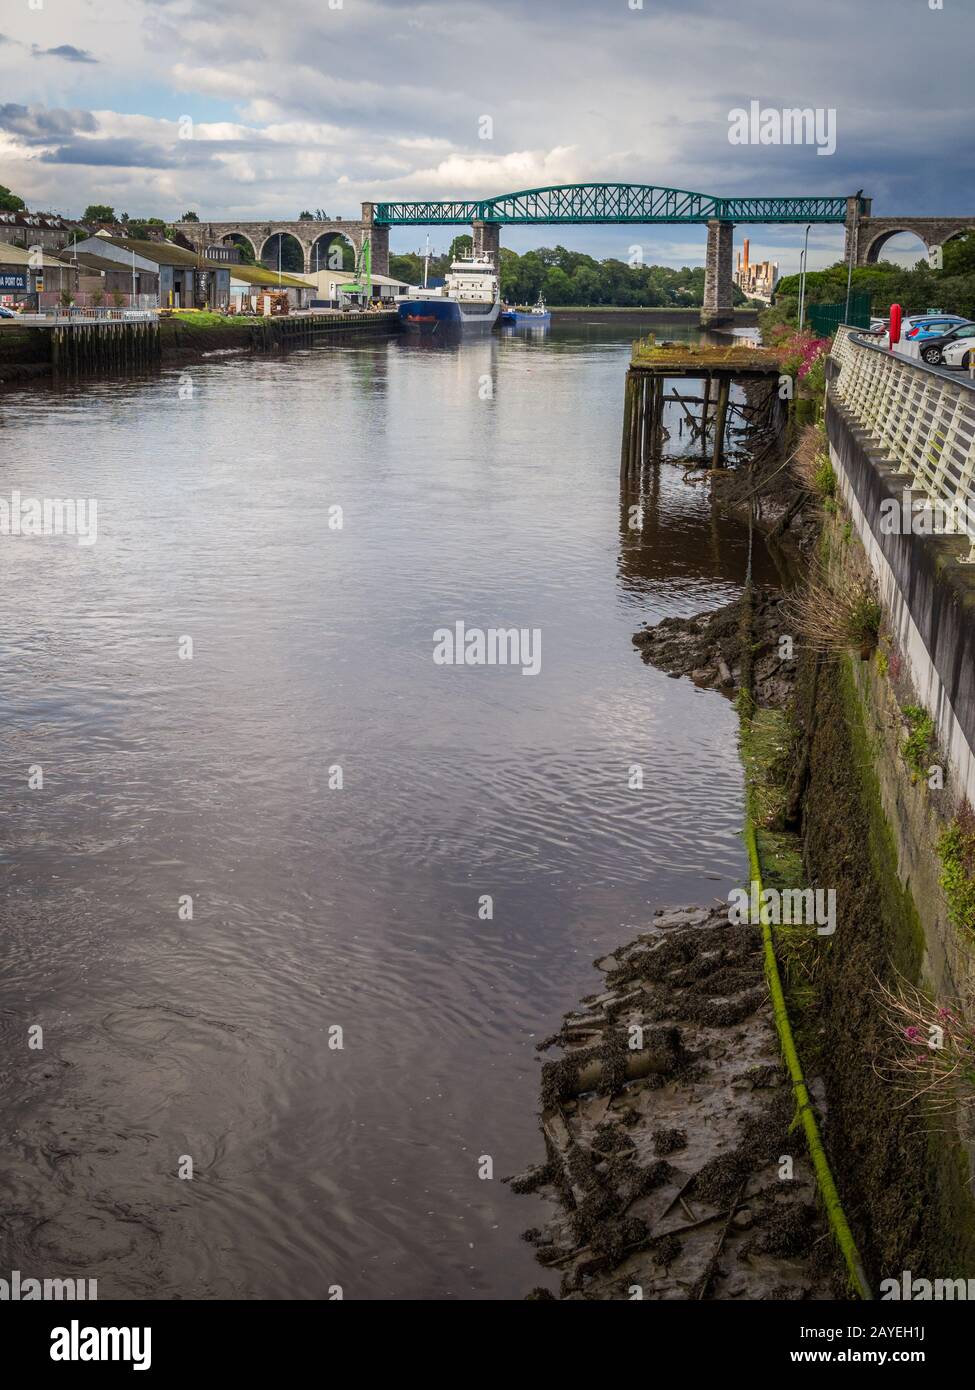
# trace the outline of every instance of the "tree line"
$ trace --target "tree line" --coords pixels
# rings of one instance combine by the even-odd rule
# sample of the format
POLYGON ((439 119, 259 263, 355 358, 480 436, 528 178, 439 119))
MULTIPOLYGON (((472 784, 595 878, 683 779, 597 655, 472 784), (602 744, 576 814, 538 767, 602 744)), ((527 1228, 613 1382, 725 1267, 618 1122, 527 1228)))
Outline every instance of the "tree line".
MULTIPOLYGON (((537 248, 520 255, 507 248, 500 249, 502 298, 511 303, 532 304, 540 293, 550 305, 661 307, 700 307, 703 303, 705 273, 703 267, 677 269, 658 265, 633 264, 614 258, 600 260, 561 246, 537 248)), ((390 256, 390 274, 412 284, 423 283, 423 255, 419 251, 390 256)), ((430 277, 443 278, 457 253, 470 253, 473 238, 467 235, 455 238, 446 254, 430 258, 430 277)), ((735 304, 746 303, 745 296, 735 287, 735 304)))
MULTIPOLYGON (((886 261, 853 269, 852 294, 870 294, 872 311, 878 315, 887 313, 891 304, 898 302, 907 313, 932 309, 939 312, 954 313, 975 320, 975 234, 944 243, 941 269, 932 268, 926 259, 920 259, 911 270, 886 261)), ((806 277, 806 303, 843 303, 846 297, 848 268, 844 261, 820 271, 809 272, 806 277)), ((781 279, 775 293, 776 309, 785 315, 796 313, 799 291, 799 275, 781 279)))

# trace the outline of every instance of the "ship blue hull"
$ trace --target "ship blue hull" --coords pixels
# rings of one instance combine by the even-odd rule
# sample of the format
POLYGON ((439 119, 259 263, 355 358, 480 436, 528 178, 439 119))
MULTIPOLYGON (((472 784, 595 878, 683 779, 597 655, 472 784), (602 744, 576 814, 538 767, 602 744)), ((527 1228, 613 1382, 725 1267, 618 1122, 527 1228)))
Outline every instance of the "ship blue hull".
POLYGON ((503 326, 518 327, 529 327, 544 328, 551 325, 551 314, 547 311, 543 314, 536 314, 514 310, 504 310, 500 316, 500 321, 503 326))
POLYGON ((497 305, 487 306, 483 313, 472 313, 470 309, 462 310, 456 301, 443 298, 417 299, 399 303, 398 313, 401 324, 410 331, 433 332, 442 327, 490 330, 498 317, 497 305))

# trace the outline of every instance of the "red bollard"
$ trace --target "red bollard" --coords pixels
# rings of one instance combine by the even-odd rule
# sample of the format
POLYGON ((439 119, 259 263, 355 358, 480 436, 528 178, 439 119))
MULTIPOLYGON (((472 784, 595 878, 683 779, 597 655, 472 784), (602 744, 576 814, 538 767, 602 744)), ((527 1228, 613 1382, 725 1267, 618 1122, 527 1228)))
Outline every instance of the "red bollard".
POLYGON ((902 307, 898 304, 892 304, 890 308, 889 329, 889 344, 891 348, 900 341, 902 322, 902 307))

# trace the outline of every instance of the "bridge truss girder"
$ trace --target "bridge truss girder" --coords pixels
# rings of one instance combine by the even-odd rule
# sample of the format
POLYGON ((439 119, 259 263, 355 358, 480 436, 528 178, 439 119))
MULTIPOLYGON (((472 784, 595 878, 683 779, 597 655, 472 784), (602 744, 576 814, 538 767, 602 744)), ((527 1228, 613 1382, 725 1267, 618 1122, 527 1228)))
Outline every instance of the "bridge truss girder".
POLYGON ((704 224, 714 219, 739 223, 845 223, 848 210, 848 197, 752 198, 723 199, 689 191, 645 185, 599 183, 555 186, 525 190, 479 201, 424 201, 376 203, 373 210, 376 223, 388 225, 469 225, 475 221, 509 224, 704 224))

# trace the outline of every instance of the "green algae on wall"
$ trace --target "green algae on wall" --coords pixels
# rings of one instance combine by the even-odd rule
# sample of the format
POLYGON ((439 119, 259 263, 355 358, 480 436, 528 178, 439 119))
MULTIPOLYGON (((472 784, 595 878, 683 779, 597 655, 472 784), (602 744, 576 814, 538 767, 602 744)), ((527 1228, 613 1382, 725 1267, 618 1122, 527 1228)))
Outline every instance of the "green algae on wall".
POLYGON ((810 878, 837 891, 837 930, 821 973, 821 1060, 828 1102, 827 1144, 837 1181, 874 1280, 896 1276, 908 1268, 929 1278, 975 1276, 975 1215, 967 1156, 958 1137, 944 1130, 944 1117, 932 1118, 918 1101, 910 1101, 882 1071, 892 1038, 877 996, 877 981, 896 987, 898 976, 919 983, 925 945, 924 931, 910 891, 900 882, 896 844, 884 814, 875 761, 879 750, 869 734, 850 656, 822 662, 809 653, 800 664, 800 702, 805 691, 808 716, 809 774, 803 805, 803 849, 810 878))

